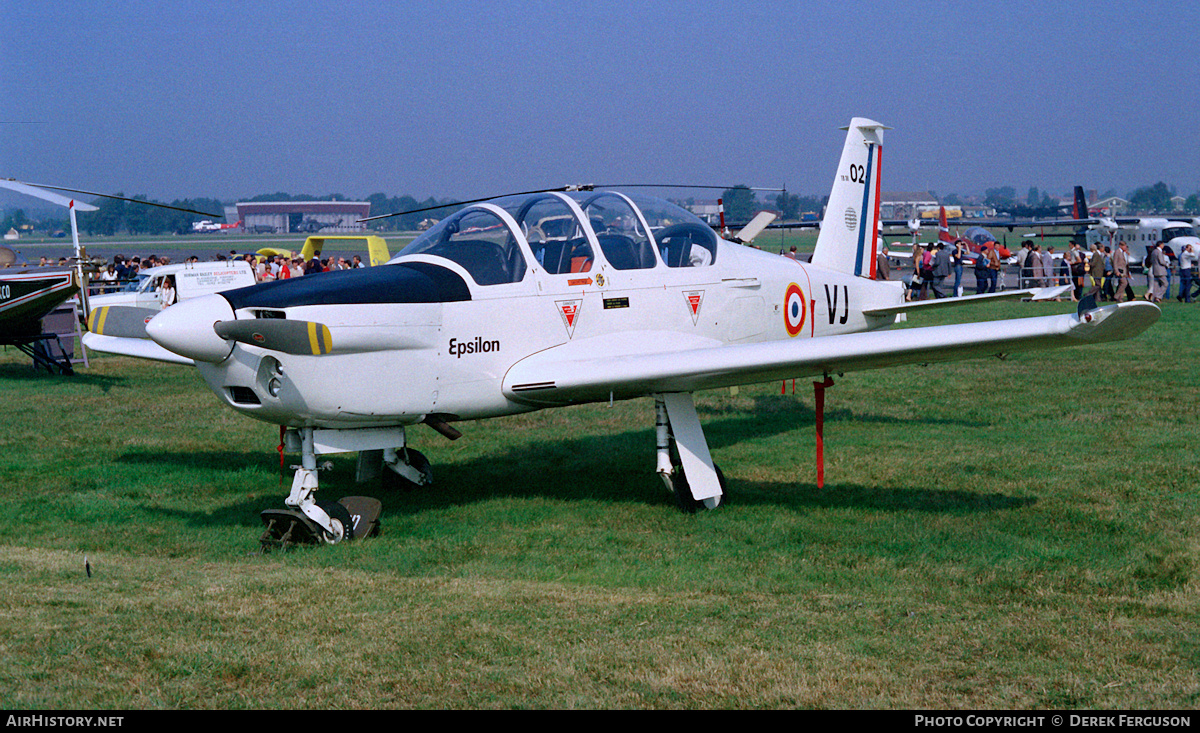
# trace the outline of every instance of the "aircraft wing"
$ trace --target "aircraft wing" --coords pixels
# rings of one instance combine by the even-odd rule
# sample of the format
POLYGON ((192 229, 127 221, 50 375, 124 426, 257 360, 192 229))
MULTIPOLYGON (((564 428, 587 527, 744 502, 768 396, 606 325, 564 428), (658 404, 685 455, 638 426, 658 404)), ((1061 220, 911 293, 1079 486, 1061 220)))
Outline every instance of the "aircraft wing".
POLYGON ((528 404, 555 405, 633 397, 654 393, 680 392, 917 363, 949 361, 1124 339, 1143 331, 1159 319, 1160 308, 1150 303, 1128 302, 1075 314, 883 331, 737 345, 702 344, 698 342, 674 351, 654 333, 630 333, 577 341, 530 356, 514 365, 505 377, 503 390, 507 398, 528 404), (637 353, 636 342, 654 346, 654 353, 637 353))
POLYGON ((977 226, 989 228, 1005 228, 1011 231, 1016 228, 1059 227, 1082 227, 1101 223, 1101 218, 1086 218, 1082 219, 1074 218, 1048 219, 1011 219, 957 218, 947 220, 948 226, 964 227, 977 226))

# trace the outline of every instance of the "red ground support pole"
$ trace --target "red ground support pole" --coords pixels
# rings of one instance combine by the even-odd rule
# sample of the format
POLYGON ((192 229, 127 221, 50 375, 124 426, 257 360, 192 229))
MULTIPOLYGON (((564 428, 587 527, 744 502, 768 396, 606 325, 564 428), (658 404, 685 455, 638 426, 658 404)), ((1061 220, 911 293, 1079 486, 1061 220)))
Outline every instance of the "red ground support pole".
POLYGON ((817 478, 817 488, 824 488, 824 452, 823 429, 824 397, 825 389, 834 385, 832 378, 826 376, 822 382, 813 382, 815 397, 816 456, 817 478))

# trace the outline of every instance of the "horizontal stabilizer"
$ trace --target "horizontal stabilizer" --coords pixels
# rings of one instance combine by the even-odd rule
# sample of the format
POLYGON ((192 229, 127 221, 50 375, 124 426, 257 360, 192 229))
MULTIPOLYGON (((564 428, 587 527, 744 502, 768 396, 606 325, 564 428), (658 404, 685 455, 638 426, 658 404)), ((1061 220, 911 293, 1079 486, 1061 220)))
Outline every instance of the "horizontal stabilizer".
POLYGON ((1038 288, 1003 291, 999 292, 907 302, 897 305, 866 310, 863 315, 872 316, 888 316, 906 312, 925 311, 949 307, 978 304, 984 302, 1011 300, 1023 300, 1040 301, 1053 299, 1072 289, 1071 285, 1049 288, 1038 288))

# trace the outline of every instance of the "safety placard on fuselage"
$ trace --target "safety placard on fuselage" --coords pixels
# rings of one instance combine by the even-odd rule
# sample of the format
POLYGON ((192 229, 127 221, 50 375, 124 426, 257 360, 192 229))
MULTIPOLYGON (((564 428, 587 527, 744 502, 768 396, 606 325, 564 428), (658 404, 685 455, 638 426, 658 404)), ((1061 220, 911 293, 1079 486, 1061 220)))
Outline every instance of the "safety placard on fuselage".
POLYGON ((694 325, 698 324, 698 317, 704 297, 704 291, 700 290, 694 291, 682 291, 694 325))
POLYGON ((582 299, 574 299, 570 300, 556 301, 556 306, 561 317, 568 334, 568 338, 572 338, 575 327, 578 321, 579 313, 582 303, 582 299))

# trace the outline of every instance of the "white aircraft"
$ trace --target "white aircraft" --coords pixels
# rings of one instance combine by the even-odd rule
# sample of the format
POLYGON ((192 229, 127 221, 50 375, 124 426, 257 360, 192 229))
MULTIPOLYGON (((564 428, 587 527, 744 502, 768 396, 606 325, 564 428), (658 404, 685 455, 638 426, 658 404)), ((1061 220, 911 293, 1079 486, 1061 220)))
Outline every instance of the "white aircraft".
MULTIPOLYGON (((220 400, 238 413, 287 428, 287 444, 302 454, 283 513, 292 517, 286 533, 306 531, 332 544, 356 532, 346 507, 317 501, 319 455, 359 451, 361 458, 382 455, 385 477, 419 486, 433 480, 428 460, 409 446, 409 429, 422 423, 450 438, 458 437, 457 423, 575 404, 655 396, 658 473, 686 510, 718 507, 725 493, 723 476, 712 460, 692 399, 695 391, 815 375, 818 407, 818 484, 822 483, 820 430, 823 393, 831 375, 853 370, 970 358, 1123 339, 1138 334, 1159 319, 1159 307, 1142 301, 1079 309, 1076 314, 886 331, 909 311, 975 301, 975 296, 906 304, 901 282, 874 281, 883 124, 858 117, 851 121, 811 264, 723 241, 697 216, 664 201, 609 191, 554 191, 475 203, 442 220, 382 266, 266 283, 185 301, 160 312, 143 329, 166 359, 191 361, 220 400)), ((146 350, 122 348, 135 339, 116 336, 91 349, 144 356, 146 350)))
POLYGON ((1197 236, 1196 226, 1200 221, 1189 217, 1170 218, 1158 217, 1125 217, 1118 219, 1102 218, 1099 224, 1088 229, 1085 235, 1086 247, 1095 244, 1115 247, 1122 241, 1126 242, 1132 252, 1146 252, 1161 241, 1166 243, 1177 256, 1186 244, 1192 244, 1194 248, 1200 249, 1200 240, 1197 236))
POLYGON ((1025 233, 1023 237, 1029 239, 1054 238, 1069 238, 1080 242, 1082 246, 1089 248, 1095 244, 1115 247, 1122 241, 1126 242, 1132 252, 1147 251, 1161 241, 1171 247, 1173 252, 1178 253, 1188 243, 1200 249, 1200 237, 1196 236, 1200 228, 1200 217, 1183 216, 1157 217, 1117 217, 1106 215, 1107 210, 1100 215, 1088 218, 1088 207, 1082 186, 1075 186, 1074 219, 1021 222, 1015 225, 1025 228, 1072 227, 1072 232, 1064 233, 1058 232, 1047 234, 1042 231, 1025 233))

